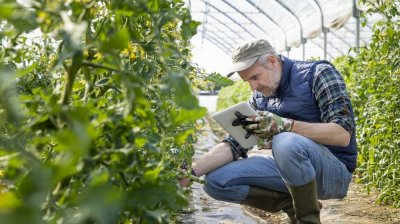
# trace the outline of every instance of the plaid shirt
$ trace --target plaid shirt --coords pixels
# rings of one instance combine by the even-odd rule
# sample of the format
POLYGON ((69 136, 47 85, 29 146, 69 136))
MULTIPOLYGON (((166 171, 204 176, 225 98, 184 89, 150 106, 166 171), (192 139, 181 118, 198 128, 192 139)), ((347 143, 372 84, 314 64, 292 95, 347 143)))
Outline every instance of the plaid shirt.
POLYGON ((354 117, 352 114, 352 109, 351 104, 346 88, 343 78, 340 74, 335 68, 328 64, 319 64, 316 68, 313 83, 313 88, 312 90, 314 94, 319 107, 321 111, 321 121, 325 123, 333 122, 341 126, 352 135, 355 131, 355 126, 354 117))
MULTIPOLYGON (((352 114, 352 109, 351 104, 342 75, 331 65, 326 63, 317 64, 313 80, 312 90, 321 112, 321 116, 320 118, 323 123, 328 123, 332 122, 341 126, 352 135, 355 133, 355 126, 354 117, 352 114)), ((243 148, 238 144, 236 140, 230 136, 222 140, 230 145, 233 155, 234 161, 241 157, 246 158, 248 149, 243 148)))

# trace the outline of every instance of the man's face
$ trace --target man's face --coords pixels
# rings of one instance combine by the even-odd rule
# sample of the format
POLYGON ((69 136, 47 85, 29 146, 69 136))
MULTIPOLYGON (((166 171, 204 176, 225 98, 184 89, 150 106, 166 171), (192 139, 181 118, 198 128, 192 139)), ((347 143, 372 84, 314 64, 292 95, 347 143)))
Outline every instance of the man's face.
POLYGON ((272 56, 268 56, 265 63, 256 62, 249 68, 245 70, 238 72, 243 81, 248 82, 252 90, 256 90, 261 93, 265 96, 271 96, 275 94, 279 84, 282 74, 282 68, 279 62, 276 58, 272 56))

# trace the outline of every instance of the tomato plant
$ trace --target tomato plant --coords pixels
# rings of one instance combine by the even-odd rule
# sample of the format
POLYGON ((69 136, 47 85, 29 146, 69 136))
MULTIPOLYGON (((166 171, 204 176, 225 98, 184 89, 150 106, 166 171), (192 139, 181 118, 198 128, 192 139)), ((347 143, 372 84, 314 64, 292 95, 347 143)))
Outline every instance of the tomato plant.
POLYGON ((0 0, 0 181, 0 220, 6 223, 166 223, 175 212, 187 204, 186 198, 177 182, 178 177, 186 174, 179 168, 184 162, 190 163, 195 139, 196 121, 205 114, 205 108, 200 108, 189 81, 194 79, 196 70, 190 64, 189 38, 195 34, 198 23, 191 20, 189 12, 181 0, 158 0, 114 1, 110 0, 28 1, 22 6, 19 1, 0 0))
POLYGON ((400 114, 399 110, 400 100, 400 20, 399 1, 388 1, 384 4, 374 1, 368 1, 371 7, 368 13, 379 13, 383 18, 374 25, 372 38, 370 44, 360 49, 357 57, 347 57, 337 59, 336 63, 341 71, 345 75, 355 112, 357 127, 357 138, 359 147, 358 166, 356 172, 358 181, 366 184, 367 189, 374 188, 379 191, 378 203, 390 204, 395 207, 400 207, 400 172, 399 167, 400 155, 399 151, 400 147, 400 114))

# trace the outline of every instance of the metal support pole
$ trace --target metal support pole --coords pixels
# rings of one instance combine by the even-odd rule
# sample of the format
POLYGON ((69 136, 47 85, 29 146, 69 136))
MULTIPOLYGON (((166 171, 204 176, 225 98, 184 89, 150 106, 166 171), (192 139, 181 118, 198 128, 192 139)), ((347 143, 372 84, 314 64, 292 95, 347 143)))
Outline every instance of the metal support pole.
MULTIPOLYGON (((300 31, 300 40, 302 44, 304 39, 305 41, 305 38, 303 38, 303 28, 299 18, 298 17, 287 5, 280 0, 276 0, 276 2, 280 4, 282 7, 284 9, 292 15, 295 19, 299 25, 300 31)), ((305 49, 303 44, 303 61, 305 58, 305 49)))
POLYGON ((320 4, 317 0, 314 0, 314 1, 318 8, 320 13, 321 19, 321 28, 323 32, 324 38, 323 37, 324 42, 323 46, 324 56, 324 60, 328 59, 327 58, 327 34, 329 31, 326 27, 325 29, 324 22, 324 16, 321 5, 320 4))
POLYGON ((356 54, 360 53, 359 52, 360 44, 360 11, 357 7, 356 4, 356 0, 353 0, 353 17, 355 18, 356 22, 356 38, 355 42, 356 48, 356 54))
POLYGON ((328 29, 324 27, 322 28, 323 30, 324 40, 324 44, 323 48, 324 52, 324 60, 328 59, 327 58, 327 37, 328 29))

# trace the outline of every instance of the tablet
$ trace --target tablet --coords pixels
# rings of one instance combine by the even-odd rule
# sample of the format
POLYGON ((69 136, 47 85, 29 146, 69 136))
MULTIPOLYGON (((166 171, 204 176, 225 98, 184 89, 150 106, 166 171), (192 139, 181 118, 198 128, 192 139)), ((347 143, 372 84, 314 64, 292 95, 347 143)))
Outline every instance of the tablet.
POLYGON ((235 114, 236 111, 238 111, 244 115, 249 116, 259 116, 257 112, 251 106, 248 102, 243 102, 232 106, 222 111, 216 113, 212 115, 213 119, 233 137, 243 148, 249 148, 257 144, 257 138, 255 135, 251 135, 248 139, 245 138, 247 131, 240 126, 232 126, 232 122, 238 117, 235 114))

